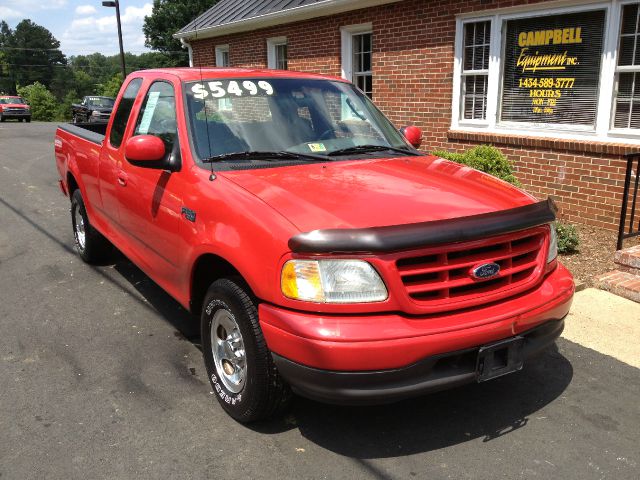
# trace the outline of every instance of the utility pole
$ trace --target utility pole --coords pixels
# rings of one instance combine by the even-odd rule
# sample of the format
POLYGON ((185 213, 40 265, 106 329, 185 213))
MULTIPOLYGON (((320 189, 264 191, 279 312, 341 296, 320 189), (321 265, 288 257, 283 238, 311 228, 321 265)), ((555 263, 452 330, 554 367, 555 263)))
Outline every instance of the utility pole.
POLYGON ((116 11, 116 15, 118 34, 119 45, 120 51, 121 65, 123 80, 126 78, 126 73, 125 58, 124 54, 122 34, 120 17, 119 0, 115 0, 113 1, 103 1, 102 4, 105 7, 115 7, 116 11))

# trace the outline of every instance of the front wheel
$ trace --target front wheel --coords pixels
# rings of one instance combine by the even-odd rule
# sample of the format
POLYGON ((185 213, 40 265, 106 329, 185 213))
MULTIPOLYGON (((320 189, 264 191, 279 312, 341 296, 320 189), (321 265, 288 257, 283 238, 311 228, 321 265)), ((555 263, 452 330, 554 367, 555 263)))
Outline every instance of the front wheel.
POLYGON ((238 421, 245 423, 268 418, 284 410, 290 401, 291 393, 277 371, 265 342, 258 320, 257 304, 246 288, 239 281, 228 279, 220 279, 212 284, 206 294, 201 319, 202 348, 206 369, 217 400, 226 412, 238 421))

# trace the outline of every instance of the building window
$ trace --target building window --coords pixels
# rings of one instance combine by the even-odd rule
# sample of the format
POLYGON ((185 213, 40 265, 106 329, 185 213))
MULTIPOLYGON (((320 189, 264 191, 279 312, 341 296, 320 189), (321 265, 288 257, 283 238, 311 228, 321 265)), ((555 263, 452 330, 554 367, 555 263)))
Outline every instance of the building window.
POLYGON ((353 51, 353 78, 352 80, 358 88, 364 92, 367 96, 372 97, 372 33, 354 34, 352 39, 353 51))
POLYGON ((465 23, 464 28, 464 44, 462 68, 461 95, 461 118, 473 120, 486 118, 487 93, 489 64, 489 53, 491 25, 489 21, 465 23))
POLYGON ((613 119, 613 127, 620 129, 640 129, 640 44, 639 40, 640 28, 639 24, 640 18, 640 9, 638 3, 623 5, 616 74, 615 97, 613 119))
POLYGON ((373 37, 371 24, 355 25, 341 28, 342 48, 342 74, 343 78, 350 80, 361 90, 372 99, 373 93, 373 37))
POLYGON ((276 38, 267 39, 267 58, 268 68, 283 70, 288 70, 288 52, 287 41, 285 37, 278 37, 276 38))
POLYGON ((640 3, 612 0, 599 3, 551 9, 536 5, 515 13, 509 10, 479 17, 463 14, 457 20, 452 129, 478 129, 489 132, 513 134, 515 129, 523 134, 561 138, 598 139, 625 138, 632 143, 640 143, 640 3))
POLYGON ((220 67, 222 68, 230 66, 229 51, 229 45, 220 45, 215 47, 216 67, 220 67))

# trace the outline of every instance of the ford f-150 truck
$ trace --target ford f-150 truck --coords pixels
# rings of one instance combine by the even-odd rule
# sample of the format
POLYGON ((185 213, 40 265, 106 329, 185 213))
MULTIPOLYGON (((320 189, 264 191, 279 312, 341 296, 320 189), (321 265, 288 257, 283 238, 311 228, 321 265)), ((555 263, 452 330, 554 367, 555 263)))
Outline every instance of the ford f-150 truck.
POLYGON ((108 125, 60 125, 54 142, 61 189, 71 200, 71 220, 77 252, 86 263, 102 260, 113 244, 167 292, 200 319, 204 360, 209 378, 222 408, 243 423, 271 416, 284 409, 293 392, 326 402, 351 404, 384 403, 473 382, 482 382, 519 370, 560 335, 575 291, 572 276, 556 259, 555 206, 551 200, 540 201, 497 178, 416 150, 422 133, 415 126, 397 130, 362 92, 343 79, 287 71, 201 68, 148 70, 127 76, 108 125))

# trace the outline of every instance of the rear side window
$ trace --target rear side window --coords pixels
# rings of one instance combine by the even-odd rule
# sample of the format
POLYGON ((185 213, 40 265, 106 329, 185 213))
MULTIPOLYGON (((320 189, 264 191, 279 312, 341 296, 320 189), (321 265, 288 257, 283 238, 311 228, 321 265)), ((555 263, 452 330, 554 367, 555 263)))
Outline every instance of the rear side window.
POLYGON ((127 124, 135 99, 142 84, 142 79, 136 78, 131 81, 128 85, 113 116, 113 121, 110 134, 109 141, 112 146, 117 148, 121 145, 127 124))

